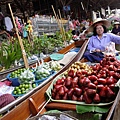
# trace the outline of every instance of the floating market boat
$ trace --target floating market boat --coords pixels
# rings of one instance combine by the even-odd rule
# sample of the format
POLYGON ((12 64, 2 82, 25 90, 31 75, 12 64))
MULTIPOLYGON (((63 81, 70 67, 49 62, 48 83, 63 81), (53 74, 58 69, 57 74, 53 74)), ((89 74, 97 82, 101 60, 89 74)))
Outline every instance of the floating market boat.
MULTIPOLYGON (((103 112, 101 113, 102 117, 98 119, 105 120, 115 120, 119 118, 118 110, 119 108, 119 94, 120 92, 118 86, 114 98, 110 98, 110 97, 108 93, 106 95, 107 99, 104 101, 105 97, 103 97, 104 99, 102 99, 102 103, 92 103, 88 100, 85 100, 85 97, 84 100, 85 101, 84 103, 80 101, 73 100, 65 100, 55 99, 51 98, 54 97, 51 95, 50 97, 49 91, 52 91, 54 86, 55 86, 54 81, 56 82, 61 75, 72 66, 74 68, 77 66, 72 64, 75 63, 79 64, 79 60, 84 65, 86 64, 82 57, 86 49, 88 41, 86 40, 83 44, 77 55, 66 65, 57 73, 42 83, 32 91, 29 92, 29 96, 28 94, 24 95, 24 96, 23 100, 21 97, 21 104, 19 98, 17 102, 20 103, 13 106, 12 107, 12 103, 7 106, 4 108, 0 110, 0 113, 3 113, 3 118, 2 116, 1 120, 27 120, 25 119, 34 120, 39 119, 39 116, 45 113, 50 110, 54 110, 56 109, 64 112, 65 111, 74 111, 78 116, 78 118, 80 118, 84 120, 90 118, 95 113, 91 112, 83 114, 77 114, 75 110, 79 107, 76 105, 80 105, 79 109, 81 110, 81 105, 88 109, 88 105, 90 108, 91 106, 95 106, 95 109, 100 111, 96 111, 98 112, 103 112), (106 112, 102 111, 106 109, 101 108, 101 111, 99 107, 107 107, 107 111, 106 112), (109 99, 113 100, 111 101, 109 101, 109 99), (46 96, 47 93, 47 98, 46 96), (116 116, 117 114, 117 118, 116 116)), ((100 64, 96 64, 92 65, 94 71, 91 72, 94 73, 98 70, 97 69, 98 65, 103 64, 102 61, 100 64)), ((90 79, 91 76, 88 75, 90 80, 91 79, 93 79, 93 75, 90 79)), ((101 81, 103 80, 99 80, 99 82, 101 81)), ((93 111, 93 107, 92 107, 92 111, 93 111)), ((119 68, 118 70, 115 71, 119 71, 119 68)), ((108 68, 111 69, 111 68, 112 67, 108 68)), ((87 67, 86 65, 85 68, 87 67)), ((103 68, 98 68, 101 69, 103 68)), ((95 80, 95 75, 94 78, 95 80)))
MULTIPOLYGON (((34 93, 35 94, 37 95, 38 91, 41 91, 41 89, 45 88, 43 87, 48 88, 44 86, 48 86, 55 77, 60 74, 67 69, 68 69, 71 64, 76 61, 80 59, 81 59, 82 56, 86 48, 88 41, 89 40, 79 40, 81 41, 77 41, 66 47, 58 52, 59 53, 64 54, 68 52, 72 49, 77 48, 75 47, 79 47, 80 49, 78 53, 58 72, 54 75, 49 77, 48 79, 43 82, 38 86, 27 93, 23 96, 19 98, 18 98, 14 101, 8 105, 1 109, 0 110, 0 114, 3 114, 3 118, 2 119, 8 119, 8 118, 7 118, 6 118, 7 114, 8 116, 10 115, 11 116, 12 115, 12 111, 14 111, 15 110, 16 112, 16 109, 19 105, 25 102, 26 104, 26 99, 28 103, 25 105, 29 105, 29 99, 31 95, 32 97, 34 93)), ((32 115, 30 111, 29 111, 30 109, 27 111, 30 112, 28 116, 28 112, 27 114, 26 112, 24 118, 21 117, 17 118, 16 117, 14 118, 15 117, 10 118, 9 116, 9 118, 9 119, 14 119, 14 120, 25 119, 29 117, 31 115, 32 115)), ((44 59, 44 62, 47 62, 51 60, 50 57, 48 57, 44 59)), ((38 102, 39 106, 42 106, 44 102, 47 102, 42 100, 39 104, 38 102)), ((32 67, 36 66, 36 63, 35 63, 31 65, 29 66, 32 67)), ((14 70, 7 70, 9 71, 5 74, 7 74, 13 71, 14 70)), ((44 97, 44 95, 42 96, 44 100, 45 100, 44 97)), ((19 112, 22 111, 21 109, 19 112)), ((27 106, 24 107, 27 108, 27 106)), ((41 92, 41 94, 40 97, 42 94, 41 92)), ((37 99, 39 98, 34 98, 37 99)), ((21 115, 23 114, 18 114, 21 115)), ((14 113, 13 117, 14 115, 15 115, 14 113)))

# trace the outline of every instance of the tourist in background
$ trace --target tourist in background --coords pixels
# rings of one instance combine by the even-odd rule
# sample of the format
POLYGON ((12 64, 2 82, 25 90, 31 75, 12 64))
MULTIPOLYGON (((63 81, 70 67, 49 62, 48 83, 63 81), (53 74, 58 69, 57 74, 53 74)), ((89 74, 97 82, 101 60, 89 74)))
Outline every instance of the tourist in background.
POLYGON ((13 28, 13 24, 11 19, 9 15, 7 14, 6 14, 4 19, 6 30, 12 37, 13 35, 13 30, 12 32, 13 28))

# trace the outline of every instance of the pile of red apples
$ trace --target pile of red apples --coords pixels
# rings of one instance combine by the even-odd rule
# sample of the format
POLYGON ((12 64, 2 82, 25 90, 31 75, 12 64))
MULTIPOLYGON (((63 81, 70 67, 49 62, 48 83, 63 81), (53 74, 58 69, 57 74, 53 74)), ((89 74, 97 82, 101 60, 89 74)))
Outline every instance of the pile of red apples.
POLYGON ((52 98, 56 100, 70 100, 84 102, 87 104, 96 103, 94 104, 102 103, 106 103, 110 102, 114 100, 116 96, 115 85, 120 78, 120 61, 119 61, 113 56, 106 56, 103 60, 98 63, 94 65, 90 66, 91 72, 86 71, 88 70, 82 69, 76 69, 78 70, 70 69, 68 70, 66 75, 61 78, 59 78, 53 86, 53 88, 51 92, 52 94, 52 98))

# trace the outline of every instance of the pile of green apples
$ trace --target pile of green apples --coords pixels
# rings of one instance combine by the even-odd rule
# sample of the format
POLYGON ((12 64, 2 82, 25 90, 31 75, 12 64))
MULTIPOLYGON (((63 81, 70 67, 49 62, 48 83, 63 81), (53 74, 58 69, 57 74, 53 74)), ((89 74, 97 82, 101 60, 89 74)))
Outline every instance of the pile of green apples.
POLYGON ((15 95, 21 95, 26 93, 31 90, 31 89, 36 87, 37 85, 35 83, 29 84, 31 83, 23 83, 25 84, 20 84, 20 85, 15 87, 13 93, 15 95))

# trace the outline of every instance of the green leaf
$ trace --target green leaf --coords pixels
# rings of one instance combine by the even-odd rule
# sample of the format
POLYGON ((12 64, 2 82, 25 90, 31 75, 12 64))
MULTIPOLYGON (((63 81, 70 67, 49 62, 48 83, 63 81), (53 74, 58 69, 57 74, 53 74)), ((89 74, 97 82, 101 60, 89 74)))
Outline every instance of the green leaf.
POLYGON ((111 106, 104 106, 98 107, 100 106, 94 106, 94 111, 100 113, 107 113, 110 107, 111 106))
POLYGON ((111 106, 94 106, 80 105, 76 105, 76 109, 77 113, 83 114, 81 113, 91 112, 104 113, 108 112, 108 111, 110 107, 111 106))
POLYGON ((76 105, 76 109, 77 113, 84 114, 82 113, 90 112, 94 112, 94 106, 88 106, 80 105, 76 105))
POLYGON ((56 110, 50 110, 46 112, 45 113, 45 114, 50 113, 60 113, 62 111, 56 110))

